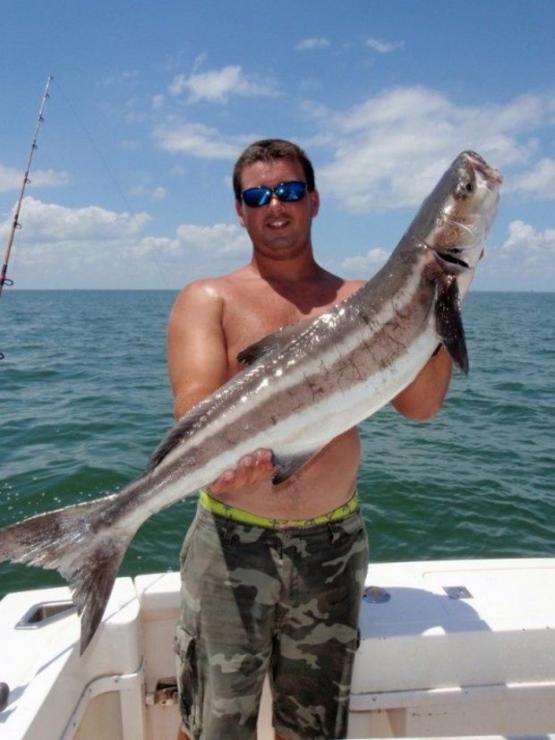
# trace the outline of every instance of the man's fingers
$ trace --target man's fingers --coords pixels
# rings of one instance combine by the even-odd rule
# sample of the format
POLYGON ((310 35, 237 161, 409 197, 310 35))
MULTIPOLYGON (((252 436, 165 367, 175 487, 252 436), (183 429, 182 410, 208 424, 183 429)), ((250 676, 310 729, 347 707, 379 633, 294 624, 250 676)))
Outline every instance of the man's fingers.
POLYGON ((218 479, 222 484, 228 484, 233 482, 237 474, 236 469, 229 469, 224 472, 218 479))
POLYGON ((262 467, 271 468, 273 467, 273 456, 271 450, 265 449, 260 449, 255 452, 256 464, 262 467))
POLYGON ((210 484, 209 488, 211 492, 216 494, 221 493, 229 488, 234 482, 236 475, 236 468, 230 468, 222 473, 214 482, 210 484))
POLYGON ((239 468, 241 471, 248 472, 255 467, 256 461, 256 457, 251 455, 247 455, 240 459, 239 464, 239 468))
POLYGON ((209 487, 213 493, 222 493, 228 490, 236 490, 248 485, 252 485, 265 478, 273 471, 272 452, 266 449, 260 449, 252 453, 241 458, 236 466, 223 472, 213 484, 209 487))

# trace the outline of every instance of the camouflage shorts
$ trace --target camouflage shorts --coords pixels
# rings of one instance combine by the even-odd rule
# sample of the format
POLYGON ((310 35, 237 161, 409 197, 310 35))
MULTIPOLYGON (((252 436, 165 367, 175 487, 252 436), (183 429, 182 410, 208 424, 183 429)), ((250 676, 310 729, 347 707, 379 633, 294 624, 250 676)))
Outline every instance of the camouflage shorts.
POLYGON ((340 738, 346 735, 351 673, 358 640, 357 619, 368 562, 368 547, 365 527, 358 511, 337 522, 300 529, 271 529, 234 522, 200 508, 182 549, 182 614, 175 633, 182 722, 191 738, 213 740, 255 738, 258 709, 265 675, 269 674, 273 697, 273 720, 277 733, 288 738, 340 738))

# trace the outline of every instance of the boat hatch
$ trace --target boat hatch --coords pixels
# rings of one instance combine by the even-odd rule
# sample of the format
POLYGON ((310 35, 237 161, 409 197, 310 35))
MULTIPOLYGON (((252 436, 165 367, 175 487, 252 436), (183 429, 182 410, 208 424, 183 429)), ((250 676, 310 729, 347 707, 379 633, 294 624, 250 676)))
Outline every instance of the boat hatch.
POLYGON ((28 629, 41 627, 57 619, 70 614, 75 611, 75 606, 71 600, 54 601, 42 602, 35 604, 28 609, 16 625, 16 629, 28 629))

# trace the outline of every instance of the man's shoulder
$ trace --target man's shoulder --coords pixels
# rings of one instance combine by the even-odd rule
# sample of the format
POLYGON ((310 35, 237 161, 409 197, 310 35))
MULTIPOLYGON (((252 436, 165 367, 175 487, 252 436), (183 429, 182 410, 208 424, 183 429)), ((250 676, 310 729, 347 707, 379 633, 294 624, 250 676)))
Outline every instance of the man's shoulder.
POLYGON ((234 281, 233 278, 233 272, 229 274, 220 276, 200 278, 187 283, 180 291, 177 298, 177 302, 189 301, 222 299, 232 286, 234 281))
POLYGON ((197 314, 202 311, 209 311, 212 316, 222 315, 226 305, 236 302, 237 294, 241 295, 242 268, 233 272, 219 276, 199 278, 188 283, 180 291, 174 303, 172 311, 172 317, 197 314))
POLYGON ((218 278, 202 278, 190 282, 183 287, 178 294, 174 302, 170 315, 170 327, 173 325, 180 325, 185 321, 190 321, 191 317, 216 313, 220 313, 223 300, 218 282, 218 278))

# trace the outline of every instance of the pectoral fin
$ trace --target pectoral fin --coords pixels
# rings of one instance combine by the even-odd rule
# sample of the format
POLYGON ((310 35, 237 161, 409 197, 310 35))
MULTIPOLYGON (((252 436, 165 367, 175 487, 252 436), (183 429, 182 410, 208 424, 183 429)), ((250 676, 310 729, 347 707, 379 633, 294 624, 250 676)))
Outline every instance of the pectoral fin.
POLYGON ((464 373, 468 375, 469 363, 460 309, 459 291, 456 279, 448 277, 438 281, 437 288, 438 292, 435 307, 436 330, 444 345, 455 363, 464 373))
POLYGON ((316 453, 319 450, 312 450, 308 452, 303 452, 296 455, 288 456, 273 455, 273 462, 276 468, 276 472, 273 477, 273 481, 274 485, 281 483, 285 481, 304 466, 316 453))

